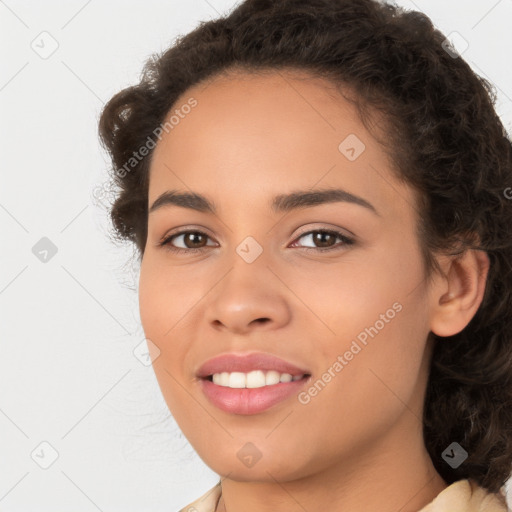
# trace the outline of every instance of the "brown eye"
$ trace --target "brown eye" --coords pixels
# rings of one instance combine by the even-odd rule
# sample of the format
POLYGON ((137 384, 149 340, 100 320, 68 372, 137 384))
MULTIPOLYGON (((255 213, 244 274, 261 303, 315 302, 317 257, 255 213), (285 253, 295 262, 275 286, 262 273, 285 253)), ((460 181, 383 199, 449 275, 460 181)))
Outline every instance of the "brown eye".
POLYGON ((160 246, 165 246, 166 249, 172 252, 192 252, 201 251, 207 246, 206 242, 209 238, 208 235, 200 231, 184 231, 172 234, 159 243, 160 246), (174 243, 178 243, 184 245, 184 247, 176 247, 174 243))
POLYGON ((321 231, 316 231, 312 237, 312 238, 315 244, 319 245, 321 247, 331 247, 332 244, 329 242, 335 243, 337 236, 329 232, 321 231))
POLYGON ((340 248, 340 246, 346 246, 351 245, 355 242, 350 238, 337 231, 325 230, 314 230, 303 234, 296 240, 299 240, 308 237, 313 241, 313 247, 309 247, 301 246, 307 250, 315 250, 321 252, 326 252, 332 249, 333 250, 340 248), (341 240, 341 243, 335 244, 337 239, 341 240))
POLYGON ((191 249, 201 247, 203 246, 202 241, 205 242, 206 240, 205 236, 199 232, 188 232, 183 235, 183 241, 186 247, 191 249))

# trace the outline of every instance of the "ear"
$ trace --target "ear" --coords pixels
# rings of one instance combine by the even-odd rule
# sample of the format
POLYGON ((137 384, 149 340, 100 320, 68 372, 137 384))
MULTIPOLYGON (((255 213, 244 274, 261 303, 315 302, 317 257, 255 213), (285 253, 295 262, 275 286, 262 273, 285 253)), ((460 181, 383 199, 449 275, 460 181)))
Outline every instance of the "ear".
POLYGON ((430 330, 436 335, 444 337, 454 335, 463 330, 471 320, 477 311, 483 299, 490 262, 486 251, 468 249, 460 256, 447 258, 442 266, 445 275, 436 279, 432 289, 431 302, 430 330))

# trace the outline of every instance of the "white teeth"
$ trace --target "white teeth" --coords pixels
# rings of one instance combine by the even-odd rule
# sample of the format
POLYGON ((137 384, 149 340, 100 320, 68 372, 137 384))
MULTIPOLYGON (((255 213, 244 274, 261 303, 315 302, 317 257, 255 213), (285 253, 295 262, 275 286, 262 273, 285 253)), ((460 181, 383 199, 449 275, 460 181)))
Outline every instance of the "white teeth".
POLYGON ((246 388, 256 388, 265 386, 266 381, 264 372, 260 370, 255 370, 257 371, 252 371, 246 374, 246 388))
POLYGON ((213 374, 213 383, 220 386, 234 388, 255 388, 283 383, 299 380, 304 376, 302 375, 297 375, 292 377, 292 375, 288 373, 280 373, 276 371, 269 371, 265 372, 261 370, 255 370, 247 373, 237 372, 225 372, 213 374))
POLYGON ((242 388, 246 387, 246 377, 244 373, 238 372, 233 372, 229 374, 229 381, 228 386, 232 388, 242 388))
POLYGON ((273 385, 279 383, 280 379, 280 375, 279 372, 275 371, 269 371, 266 373, 265 380, 265 384, 268 385, 273 385))

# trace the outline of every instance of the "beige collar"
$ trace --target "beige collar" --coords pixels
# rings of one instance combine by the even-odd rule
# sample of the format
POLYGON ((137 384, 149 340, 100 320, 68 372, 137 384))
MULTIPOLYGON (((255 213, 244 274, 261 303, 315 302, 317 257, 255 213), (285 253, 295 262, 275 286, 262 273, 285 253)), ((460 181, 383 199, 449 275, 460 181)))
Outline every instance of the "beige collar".
MULTIPOLYGON (((505 502, 501 501, 498 496, 488 492, 471 480, 464 479, 453 483, 447 487, 429 504, 423 508, 418 512, 510 512, 505 502)), ((192 503, 178 511, 180 512, 214 512, 221 495, 221 482, 219 481, 216 485, 192 503)))

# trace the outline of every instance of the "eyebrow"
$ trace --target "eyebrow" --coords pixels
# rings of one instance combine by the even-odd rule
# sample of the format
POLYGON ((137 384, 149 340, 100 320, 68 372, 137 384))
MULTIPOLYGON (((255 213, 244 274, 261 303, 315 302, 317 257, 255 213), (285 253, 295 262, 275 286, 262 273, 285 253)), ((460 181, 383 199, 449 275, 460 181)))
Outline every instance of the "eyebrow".
MULTIPOLYGON (((273 198, 271 205, 271 209, 274 213, 289 212, 296 209, 307 208, 327 203, 340 202, 345 202, 355 204, 363 207, 371 211, 376 215, 381 216, 374 206, 366 200, 360 197, 341 189, 322 189, 324 190, 306 191, 296 191, 291 193, 278 195, 273 198)), ((217 214, 217 208, 214 202, 202 195, 197 193, 181 192, 174 190, 170 190, 163 193, 157 198, 149 209, 149 214, 165 206, 173 205, 194 210, 205 213, 217 214)))

